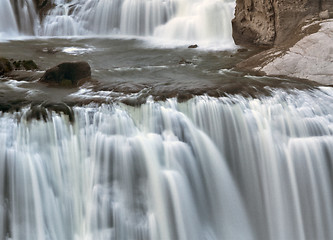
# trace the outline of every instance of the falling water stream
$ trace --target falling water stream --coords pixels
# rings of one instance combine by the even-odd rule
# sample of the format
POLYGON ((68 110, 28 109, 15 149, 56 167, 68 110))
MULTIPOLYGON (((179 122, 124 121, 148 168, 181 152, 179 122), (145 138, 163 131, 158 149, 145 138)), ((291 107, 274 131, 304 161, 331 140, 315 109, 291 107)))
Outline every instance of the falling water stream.
POLYGON ((20 78, 13 76, 0 77, 0 133, 0 239, 9 240, 328 240, 333 238, 333 90, 308 81, 254 76, 236 71, 232 67, 252 52, 237 52, 231 36, 231 23, 235 1, 225 0, 52 0, 53 6, 41 21, 32 0, 20 1, 2 0, 0 10, 0 41, 0 55, 9 58, 33 59, 42 70, 64 61, 88 61, 92 68, 92 82, 73 89, 49 87, 37 82, 42 72, 34 72, 30 77, 20 78), (187 49, 189 43, 199 43, 199 49, 187 49))
POLYGON ((0 121, 1 209, 0 213, 2 238, 21 239, 209 239, 331 239, 333 235, 332 226, 333 222, 332 195, 333 123, 332 106, 333 92, 330 88, 309 92, 297 91, 291 95, 279 90, 274 96, 260 99, 248 99, 238 96, 222 98, 198 97, 184 103, 177 103, 173 98, 163 103, 150 100, 140 107, 131 107, 121 104, 79 107, 74 108, 75 122, 71 123, 66 115, 48 112, 48 120, 26 120, 29 110, 3 114, 0 121))

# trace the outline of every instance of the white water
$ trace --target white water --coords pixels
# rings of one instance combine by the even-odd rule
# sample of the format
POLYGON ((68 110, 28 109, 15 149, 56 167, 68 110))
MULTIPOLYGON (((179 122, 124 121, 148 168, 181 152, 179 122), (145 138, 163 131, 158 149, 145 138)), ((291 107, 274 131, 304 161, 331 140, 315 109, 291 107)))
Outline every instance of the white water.
POLYGON ((18 1, 11 5, 9 0, 5 0, 5 9, 1 10, 7 12, 0 15, 3 19, 9 19, 9 25, 7 22, 3 27, 0 22, 0 32, 22 34, 48 36, 129 36, 152 37, 160 42, 169 42, 187 44, 199 43, 204 44, 209 43, 227 48, 234 46, 232 36, 231 21, 233 17, 235 2, 234 0, 70 0, 53 0, 54 8, 48 12, 42 23, 39 23, 39 18, 36 13, 32 0, 24 1, 18 1), (15 9, 17 9, 16 21, 14 15, 15 9))
POLYGON ((34 1, 32 0, 16 0, 14 5, 17 10, 18 15, 17 16, 17 20, 19 29, 21 34, 28 35, 36 35, 39 27, 39 18, 36 11, 34 1))
POLYGON ((238 97, 220 98, 198 97, 180 105, 173 99, 163 103, 150 102, 137 108, 117 104, 94 107, 75 108, 75 123, 71 124, 66 116, 49 113, 49 121, 24 121, 27 111, 11 114, 3 114, 0 120, 0 235, 3 240, 6 236, 14 240, 78 239, 128 239, 231 240, 238 239, 275 240, 293 239, 324 240, 333 238, 332 162, 333 158, 333 90, 328 88, 321 91, 288 94, 280 90, 273 96, 261 100, 238 97))
POLYGON ((34 35, 38 26, 39 21, 38 17, 36 13, 34 4, 32 0, 19 1, 1 0, 0 17, 0 38, 7 38, 16 37, 20 35, 34 35), (16 12, 19 14, 15 15, 15 13, 16 12))
POLYGON ((12 36, 18 34, 18 29, 15 17, 14 11, 11 4, 10 0, 2 0, 1 4, 0 13, 0 38, 12 36))

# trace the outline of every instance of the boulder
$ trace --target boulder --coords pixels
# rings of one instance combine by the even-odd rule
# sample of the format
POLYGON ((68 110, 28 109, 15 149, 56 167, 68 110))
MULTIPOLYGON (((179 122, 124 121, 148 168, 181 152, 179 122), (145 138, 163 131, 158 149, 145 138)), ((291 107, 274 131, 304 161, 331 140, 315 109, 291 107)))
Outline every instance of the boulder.
POLYGON ((44 75, 40 78, 40 82, 47 83, 54 85, 63 86, 67 87, 78 86, 82 83, 91 78, 91 70, 90 65, 86 62, 64 62, 52 68, 47 70, 44 75))
POLYGON ((197 48, 198 48, 198 45, 196 44, 193 45, 191 45, 187 47, 191 49, 192 47, 192 49, 197 48))
POLYGON ((0 76, 13 70, 13 68, 9 60, 5 58, 0 58, 0 76))

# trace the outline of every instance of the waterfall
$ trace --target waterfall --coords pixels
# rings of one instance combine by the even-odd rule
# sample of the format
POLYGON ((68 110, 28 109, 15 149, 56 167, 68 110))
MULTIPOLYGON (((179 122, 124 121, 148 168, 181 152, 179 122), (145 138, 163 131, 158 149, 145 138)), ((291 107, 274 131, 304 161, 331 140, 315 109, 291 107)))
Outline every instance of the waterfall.
POLYGON ((173 99, 163 102, 149 101, 139 107, 132 107, 117 103, 74 108, 75 121, 71 123, 67 115, 47 112, 46 120, 28 120, 29 108, 13 113, 3 113, 0 119, 0 239, 25 240, 94 239, 137 239, 146 240, 166 239, 193 240, 249 239, 266 240, 289 239, 333 239, 333 209, 332 175, 333 143, 333 92, 329 87, 311 92, 296 91, 292 94, 278 90, 273 96, 256 99, 233 96, 221 98, 197 97, 182 104, 173 99))
POLYGON ((36 12, 35 7, 33 0, 24 0, 26 1, 20 0, 16 1, 6 0, 1 1, 0 16, 0 38, 4 37, 8 37, 19 36, 20 34, 27 35, 35 35, 37 31, 39 20, 36 12))
POLYGON ((71 1, 59 0, 54 0, 55 7, 44 20, 41 35, 54 36, 83 35, 116 35, 153 36, 161 39, 195 41, 218 41, 228 43, 233 43, 231 35, 231 20, 233 16, 235 1, 231 0, 142 0, 75 0, 71 1))
POLYGON ((14 11, 11 4, 10 0, 3 0, 1 4, 2 4, 0 10, 0 37, 5 36, 9 36, 13 35, 18 34, 18 28, 15 17, 14 11))
POLYGON ((231 23, 233 16, 235 4, 235 0, 52 0, 51 5, 53 6, 40 23, 39 17, 33 0, 20 0, 16 1, 4 0, 0 13, 0 36, 5 35, 73 36, 124 36, 151 37, 166 41, 181 41, 184 43, 207 43, 212 42, 229 47, 233 46, 231 23))
POLYGON ((14 7, 18 24, 18 28, 19 28, 21 34, 28 35, 34 35, 37 33, 37 29, 39 24, 39 18, 36 11, 35 5, 33 1, 34 0, 17 0, 15 1, 14 2, 14 7))

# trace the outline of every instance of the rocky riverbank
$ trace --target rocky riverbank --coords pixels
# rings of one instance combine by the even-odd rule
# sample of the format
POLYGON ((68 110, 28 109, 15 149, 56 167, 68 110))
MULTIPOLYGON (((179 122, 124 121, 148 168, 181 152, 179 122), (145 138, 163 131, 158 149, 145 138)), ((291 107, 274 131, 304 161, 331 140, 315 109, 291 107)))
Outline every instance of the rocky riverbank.
POLYGON ((270 48, 238 64, 236 69, 272 76, 285 76, 305 79, 328 85, 333 85, 333 20, 329 18, 333 17, 333 1, 301 1, 301 2, 277 0, 263 2, 254 0, 237 0, 236 12, 233 21, 233 36, 236 43, 247 46, 251 45, 271 47, 270 48))
POLYGON ((248 59, 237 65, 238 68, 252 71, 261 72, 267 75, 281 75, 311 80, 327 85, 333 85, 333 20, 327 20, 313 23, 302 28, 302 32, 305 36, 295 43, 289 46, 277 47, 268 50, 248 59), (307 36, 304 32, 310 32, 307 36))

